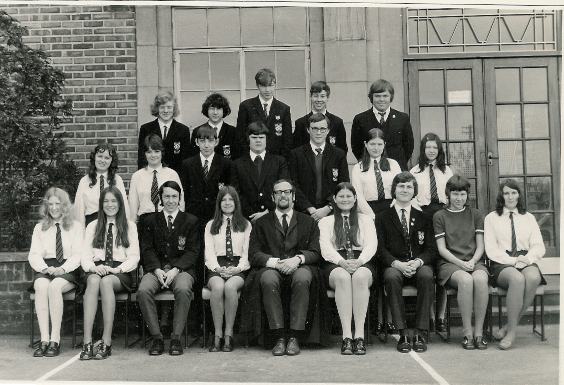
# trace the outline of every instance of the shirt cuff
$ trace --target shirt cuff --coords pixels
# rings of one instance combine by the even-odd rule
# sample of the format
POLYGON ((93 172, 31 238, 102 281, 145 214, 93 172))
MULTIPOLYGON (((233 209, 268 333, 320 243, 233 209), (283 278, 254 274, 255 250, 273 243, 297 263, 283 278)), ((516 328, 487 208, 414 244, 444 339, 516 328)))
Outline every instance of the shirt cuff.
POLYGON ((420 267, 424 265, 424 263, 422 259, 420 258, 416 258, 415 260, 420 262, 420 267))
POLYGON ((276 265, 279 260, 279 258, 269 258, 266 263, 266 267, 273 268, 275 268, 276 265))
POLYGON ((298 256, 300 260, 300 264, 303 264, 301 265, 305 264, 305 256, 300 254, 299 256, 298 254, 298 256))

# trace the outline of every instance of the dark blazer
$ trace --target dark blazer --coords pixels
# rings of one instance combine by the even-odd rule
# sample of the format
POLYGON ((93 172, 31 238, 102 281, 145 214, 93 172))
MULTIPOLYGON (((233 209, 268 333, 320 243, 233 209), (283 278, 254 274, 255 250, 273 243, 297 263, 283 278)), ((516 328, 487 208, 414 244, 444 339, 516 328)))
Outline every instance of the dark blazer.
MULTIPOLYGON (((184 159, 188 158, 190 150, 190 133, 189 128, 173 119, 171 125, 168 129, 167 136, 164 142, 164 152, 162 162, 180 174, 181 164, 184 159)), ((144 150, 144 141, 147 136, 151 134, 155 134, 162 138, 161 130, 157 119, 142 125, 139 132, 138 153, 138 167, 139 169, 147 165, 144 150)))
POLYGON ((257 268, 265 267, 269 258, 278 258, 282 259, 291 258, 298 254, 303 254, 305 258, 305 265, 312 265, 317 264, 320 259, 319 230, 316 221, 309 216, 300 212, 294 211, 290 221, 287 233, 285 237, 282 228, 282 227, 274 211, 272 211, 257 220, 251 231, 249 247, 249 261, 251 266, 257 268))
MULTIPOLYGON (((224 120, 219 135, 219 142, 215 149, 215 153, 225 158, 233 160, 240 156, 241 152, 239 136, 237 134, 237 130, 234 126, 227 124, 224 120)), ((207 122, 193 129, 191 137, 190 156, 193 156, 199 153, 199 148, 196 143, 197 133, 200 127, 208 126, 207 122)))
POLYGON ((404 262, 413 259, 419 258, 423 260, 424 264, 433 266, 437 253, 432 223, 428 221, 422 212, 412 207, 409 226, 409 239, 405 238, 400 220, 394 206, 390 207, 380 213, 376 218, 376 225, 378 240, 378 249, 377 254, 378 258, 383 265, 387 267, 391 265, 393 261, 398 260, 404 262))
POLYGON ((373 128, 379 128, 383 130, 385 136, 387 156, 397 161, 403 171, 408 170, 407 164, 412 154, 414 146, 413 132, 408 115, 395 109, 391 109, 387 120, 382 126, 377 120, 371 107, 370 109, 356 115, 353 120, 351 131, 351 146, 354 156, 359 160, 362 156, 364 148, 364 143, 368 137, 368 131, 373 128))
POLYGON ((285 178, 289 177, 288 169, 286 161, 282 156, 272 154, 267 151, 263 161, 261 174, 259 178, 256 167, 248 153, 242 156, 234 162, 234 170, 232 183, 239 192, 243 215, 248 218, 252 214, 266 209, 270 210, 274 210, 274 204, 272 198, 273 183, 279 179, 285 178))
POLYGON ((179 211, 173 223, 173 230, 169 233, 166 220, 163 212, 155 213, 150 214, 143 223, 142 233, 140 237, 141 259, 145 272, 150 272, 158 268, 162 268, 167 264, 178 268, 182 271, 187 271, 195 278, 196 276, 194 268, 197 262, 200 251, 200 242, 198 230, 198 218, 191 214, 179 211))
POLYGON ((231 161, 219 155, 215 154, 208 173, 208 177, 204 179, 203 169, 199 153, 183 161, 182 166, 182 170, 180 176, 184 190, 186 212, 192 213, 205 223, 213 217, 215 209, 215 204, 220 186, 231 184, 233 169, 233 165, 231 161))
MULTIPOLYGON (((296 209, 300 211, 304 211, 309 207, 316 207, 316 195, 317 185, 316 178, 315 155, 309 143, 293 150, 290 154, 290 175, 296 186, 296 209)), ((337 185, 341 182, 350 180, 346 155, 341 149, 334 147, 330 145, 326 145, 322 155, 322 195, 324 204, 332 202, 332 198, 337 185)))
MULTIPOLYGON (((329 132, 327 138, 327 142, 341 149, 346 153, 348 152, 348 148, 346 136, 346 132, 343 121, 340 117, 334 115, 327 111, 326 115, 330 122, 329 132)), ((302 145, 309 143, 310 137, 307 131, 308 124, 308 120, 312 113, 312 112, 300 118, 295 121, 295 128, 293 136, 293 148, 296 148, 302 145)))
POLYGON ((273 154, 281 155, 287 158, 289 152, 292 147, 293 140, 292 133, 292 125, 290 107, 277 99, 273 99, 269 113, 268 120, 264 115, 264 111, 258 96, 246 100, 240 103, 236 126, 240 142, 240 147, 243 154, 248 150, 248 141, 247 128, 250 123, 256 121, 263 121, 270 131, 267 137, 267 151, 273 154))

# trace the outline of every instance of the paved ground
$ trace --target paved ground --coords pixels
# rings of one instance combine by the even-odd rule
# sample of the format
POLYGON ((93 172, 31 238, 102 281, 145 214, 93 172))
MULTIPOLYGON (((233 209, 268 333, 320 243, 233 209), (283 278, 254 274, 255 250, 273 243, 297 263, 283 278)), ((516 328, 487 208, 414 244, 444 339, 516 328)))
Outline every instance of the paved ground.
POLYGON ((532 335, 530 326, 522 326, 514 348, 506 352, 497 350, 492 343, 487 351, 465 351, 459 346, 460 328, 453 328, 453 342, 447 344, 435 336, 426 354, 401 354, 395 351, 395 340, 391 339, 386 345, 378 341, 369 347, 367 356, 340 356, 338 336, 333 347, 327 348, 307 348, 298 357, 273 357, 270 352, 258 347, 238 348, 232 353, 209 353, 197 344, 187 350, 183 356, 173 357, 166 355, 151 358, 139 345, 130 349, 124 350, 122 340, 115 340, 113 356, 104 361, 76 361, 79 350, 64 347, 70 345, 70 339, 63 341, 64 352, 57 358, 31 358, 32 349, 27 346, 27 336, 0 336, 0 382, 33 382, 45 380, 49 382, 78 381, 192 382, 303 383, 367 383, 390 384, 546 384, 558 384, 558 325, 548 325, 547 330, 548 341, 544 342, 532 335))

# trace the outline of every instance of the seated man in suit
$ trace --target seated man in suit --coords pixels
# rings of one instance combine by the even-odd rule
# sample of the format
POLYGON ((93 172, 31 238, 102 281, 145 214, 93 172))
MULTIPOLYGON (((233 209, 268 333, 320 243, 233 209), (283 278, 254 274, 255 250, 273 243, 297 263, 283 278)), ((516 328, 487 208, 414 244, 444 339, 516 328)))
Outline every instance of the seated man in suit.
POLYGON ((236 127, 240 140, 241 153, 244 153, 247 148, 247 128, 251 122, 260 121, 264 123, 268 129, 267 140, 268 138, 268 151, 274 154, 281 155, 287 158, 289 152, 292 146, 293 139, 292 134, 292 125, 290 107, 274 97, 274 93, 276 85, 276 77, 273 71, 267 68, 264 68, 259 70, 255 76, 255 79, 259 94, 256 97, 245 100, 240 104, 238 114, 236 127))
POLYGON ((384 79, 380 79, 371 84, 368 96, 372 107, 368 110, 358 114, 354 117, 351 130, 351 145, 354 156, 360 160, 364 150, 364 143, 369 140, 368 133, 372 128, 378 128, 384 131, 387 157, 396 160, 403 171, 408 170, 407 164, 412 154, 414 146, 414 142, 412 129, 408 115, 404 113, 391 108, 390 107, 394 97, 394 89, 391 83, 384 79))
POLYGON ((345 153, 341 149, 328 144, 326 140, 329 130, 329 118, 321 113, 314 113, 308 119, 308 126, 309 142, 293 150, 290 154, 290 175, 296 186, 296 209, 309 214, 317 221, 331 213, 333 198, 337 185, 342 182, 349 182, 348 166, 345 153))
POLYGON ((169 351, 170 355, 181 355, 183 350, 180 338, 184 328, 193 294, 195 275, 194 267, 198 259, 200 244, 198 229, 198 219, 193 215, 179 211, 180 187, 175 181, 167 181, 159 188, 159 195, 163 205, 163 211, 151 214, 145 221, 140 238, 141 256, 144 272, 137 293, 137 299, 145 322, 153 339, 149 352, 150 356, 163 354, 164 348, 163 335, 159 327, 155 297, 158 292, 165 289, 173 290, 175 300, 174 305, 173 325, 169 351))
POLYGON ((250 124, 248 128, 248 145, 250 150, 234 162, 233 185, 238 191, 240 195, 242 211, 245 217, 254 222, 269 211, 274 209, 274 205, 271 199, 273 181, 288 177, 288 172, 286 160, 282 156, 274 154, 267 150, 268 136, 268 129, 262 121, 258 121, 250 124))
POLYGON ((327 136, 327 142, 343 150, 346 154, 348 151, 346 132, 343 121, 340 117, 334 115, 327 111, 327 104, 330 94, 330 86, 324 81, 313 82, 310 88, 310 97, 312 112, 300 118, 295 121, 295 128, 293 136, 293 148, 306 144, 311 140, 307 129, 309 126, 309 117, 315 113, 320 113, 326 116, 329 121, 329 132, 327 136))
POLYGON ((295 191, 294 186, 289 181, 282 179, 274 183, 272 198, 275 204, 275 210, 262 217, 252 228, 249 246, 249 261, 252 268, 258 270, 263 305, 268 319, 269 328, 276 338, 276 343, 272 351, 274 356, 289 355, 296 355, 300 353, 299 338, 305 338, 306 319, 310 302, 310 287, 313 277, 318 274, 317 265, 320 258, 319 231, 316 223, 311 217, 293 210, 295 191), (290 325, 287 334, 285 330, 282 294, 289 296, 290 325))
POLYGON ((407 354, 411 349, 411 341, 406 332, 405 306, 401 288, 406 284, 415 285, 417 289, 416 320, 413 340, 413 350, 417 352, 424 352, 427 348, 422 333, 429 328, 430 309, 434 298, 434 288, 433 265, 437 254, 434 239, 432 225, 426 218, 421 211, 411 206, 411 200, 417 193, 417 183, 413 175, 408 172, 402 172, 394 177, 392 184, 392 195, 395 200, 394 204, 376 217, 376 225, 378 240, 378 257, 384 268, 384 284, 389 303, 393 321, 400 334, 400 338, 397 345, 397 350, 407 354))

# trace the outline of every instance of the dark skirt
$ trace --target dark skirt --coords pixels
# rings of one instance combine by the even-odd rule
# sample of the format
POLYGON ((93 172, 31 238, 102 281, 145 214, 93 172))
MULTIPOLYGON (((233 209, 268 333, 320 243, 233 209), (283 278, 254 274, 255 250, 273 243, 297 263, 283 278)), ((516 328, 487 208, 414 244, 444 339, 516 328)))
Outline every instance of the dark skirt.
MULTIPOLYGON (((453 273, 460 270, 464 271, 462 268, 455 264, 442 260, 438 265, 438 270, 437 277, 438 285, 445 286, 451 277, 453 273)), ((480 270, 485 272, 489 276, 488 270, 482 260, 481 260, 476 263, 472 272, 467 272, 470 273, 480 270)))
POLYGON ((86 215, 85 216, 85 226, 86 226, 90 223, 98 218, 98 212, 94 212, 94 213, 86 215))
MULTIPOLYGON (((321 265, 321 273, 324 281, 327 287, 330 288, 329 282, 329 278, 332 271, 339 266, 331 262, 323 261, 321 265)), ((361 266, 366 268, 370 270, 372 276, 373 286, 377 279, 377 270, 372 260, 371 260, 361 266)), ((346 258, 346 250, 338 250, 339 254, 345 258, 346 258)), ((361 252, 360 250, 354 250, 355 258, 353 259, 357 259, 361 252)))
POLYGON ((376 215, 377 215, 388 208, 389 208, 392 201, 392 199, 386 199, 382 200, 366 201, 374 213, 376 215))
MULTIPOLYGON (((498 287, 497 283, 499 275, 504 268, 510 267, 514 267, 513 265, 505 264, 500 264, 496 262, 490 260, 490 282, 491 286, 498 287)), ((519 271, 521 271, 525 268, 530 266, 534 266, 538 269, 541 279, 540 285, 546 285, 547 283, 544 277, 537 264, 533 263, 532 265, 529 265, 522 268, 515 268, 519 271)))
MULTIPOLYGON (((129 272, 127 273, 111 274, 116 276, 119 280, 121 284, 125 291, 132 293, 133 291, 132 285, 133 281, 133 272, 129 272)), ((122 262, 117 261, 112 261, 111 266, 111 267, 115 267, 120 266, 122 262)), ((96 261, 95 264, 96 266, 101 265, 105 263, 105 261, 96 261)), ((88 274, 87 272, 87 278, 90 274, 91 275, 96 273, 89 272, 88 274)))
MULTIPOLYGON (((47 274, 39 272, 35 272, 31 285, 28 289, 29 292, 34 292, 34 283, 36 279, 41 278, 45 278, 51 280, 58 278, 62 278, 75 285, 75 289, 78 290, 80 287, 80 269, 77 268, 73 271, 58 276, 54 276, 47 274)), ((63 265, 66 260, 60 263, 54 258, 50 259, 45 259, 44 261, 48 267, 59 267, 63 265)))
MULTIPOLYGON (((231 261, 225 256, 217 256, 217 260, 219 265, 222 267, 227 267, 231 266, 235 267, 239 264, 240 256, 234 256, 232 261, 231 261)), ((211 277, 217 276, 221 277, 220 274, 210 270, 206 268, 206 283, 208 282, 211 277)), ((247 274, 247 271, 242 271, 239 273, 232 276, 237 276, 242 278, 244 281, 247 274)))

